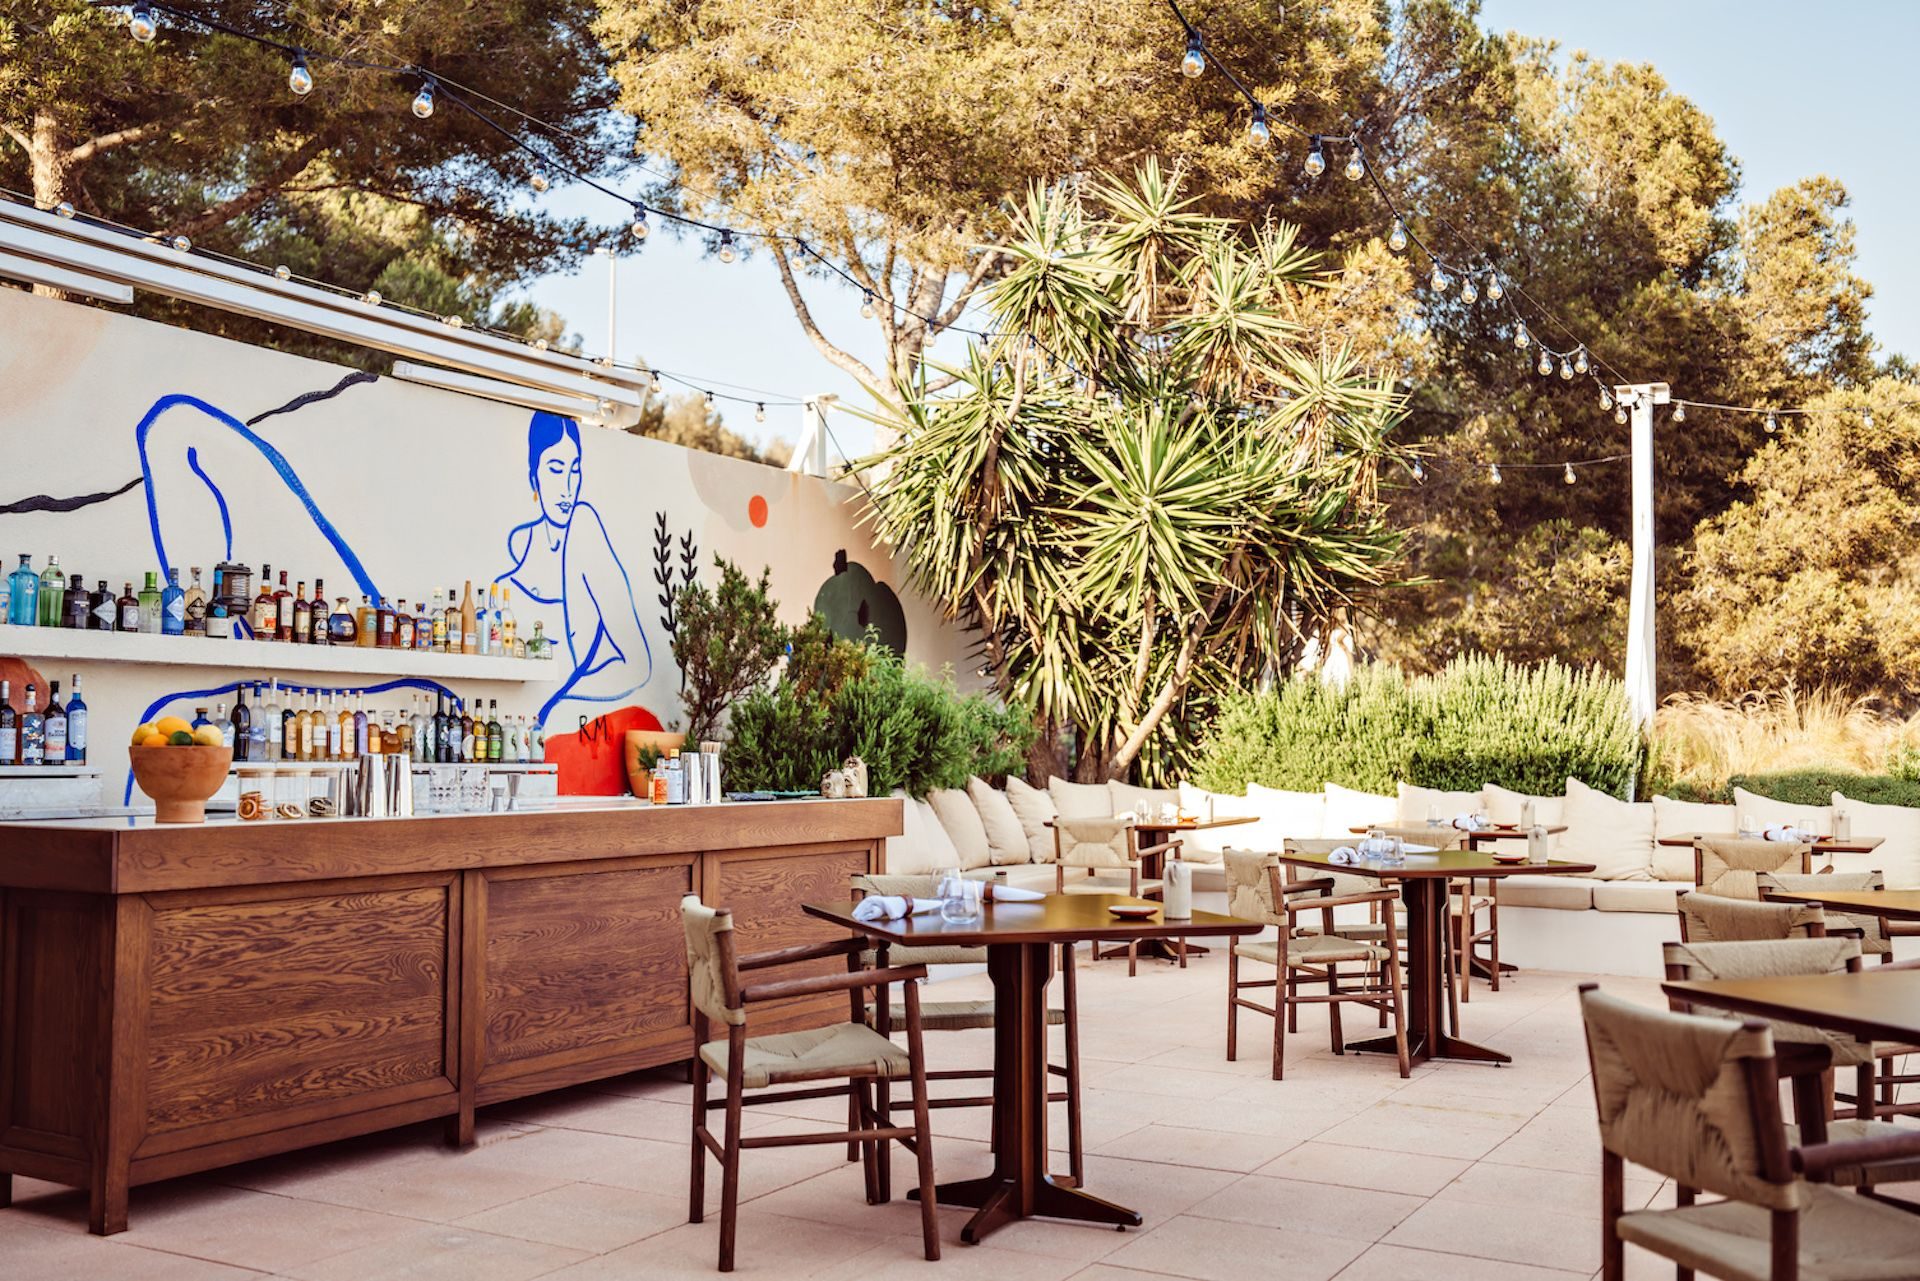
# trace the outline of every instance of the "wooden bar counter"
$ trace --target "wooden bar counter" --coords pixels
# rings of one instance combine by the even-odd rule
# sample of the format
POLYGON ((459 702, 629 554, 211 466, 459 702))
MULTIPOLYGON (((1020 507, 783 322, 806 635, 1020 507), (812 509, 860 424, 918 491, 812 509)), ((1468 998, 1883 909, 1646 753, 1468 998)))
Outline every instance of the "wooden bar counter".
MULTIPOLYGON (((849 873, 883 870, 884 838, 902 832, 899 800, 867 799, 659 808, 610 801, 492 814, 159 826, 144 818, 0 824, 0 1207, 9 1204, 14 1173, 88 1189, 93 1232, 124 1230, 130 1186, 424 1119, 446 1117, 451 1142, 469 1144, 480 1105, 689 1058, 693 1040, 679 902, 688 891, 730 909, 755 951, 821 939, 836 932, 802 913, 803 901, 845 899, 849 873)), ((821 998, 786 1013, 794 1022, 841 1011, 845 999, 821 998)))

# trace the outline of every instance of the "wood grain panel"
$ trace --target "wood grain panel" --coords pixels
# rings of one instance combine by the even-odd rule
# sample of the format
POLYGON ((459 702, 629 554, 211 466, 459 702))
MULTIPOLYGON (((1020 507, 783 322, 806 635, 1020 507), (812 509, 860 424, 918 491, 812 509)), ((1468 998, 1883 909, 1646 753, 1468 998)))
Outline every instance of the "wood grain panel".
POLYGON ((4 1067, 0 1067, 0 1133, 34 1131, 30 1146, 47 1147, 46 1139, 55 1135, 78 1146, 90 1137, 92 1128, 87 1097, 76 1088, 76 1074, 85 1075, 96 1061, 96 1010, 91 997, 102 982, 100 961, 106 911, 113 901, 64 894, 20 891, 7 895, 4 956, 0 958, 0 1046, 5 1046, 4 1067))
POLYGON ((155 907, 151 927, 151 1008, 147 1052, 148 1130, 155 1132, 242 1118, 312 1101, 362 1094, 446 1076, 447 984, 451 882, 242 902, 197 902, 155 907))
POLYGON ((587 865, 552 874, 485 878, 486 905, 482 987, 484 1004, 482 1055, 489 1068, 684 1027, 689 1023, 684 939, 679 920, 679 900, 694 887, 692 860, 687 859, 604 870, 587 865))
MULTIPOLYGON (((743 955, 843 937, 846 933, 805 914, 800 906, 807 901, 838 901, 850 899, 849 876, 868 871, 873 854, 869 846, 841 846, 813 850, 803 856, 764 850, 735 850, 708 854, 705 866, 703 900, 707 905, 732 909, 738 952, 743 955)), ((789 1004, 771 1004, 755 1009, 753 1031, 763 1033, 846 1014, 847 998, 837 995, 789 1004)), ((844 960, 832 959, 752 971, 752 983, 845 971, 844 960)))

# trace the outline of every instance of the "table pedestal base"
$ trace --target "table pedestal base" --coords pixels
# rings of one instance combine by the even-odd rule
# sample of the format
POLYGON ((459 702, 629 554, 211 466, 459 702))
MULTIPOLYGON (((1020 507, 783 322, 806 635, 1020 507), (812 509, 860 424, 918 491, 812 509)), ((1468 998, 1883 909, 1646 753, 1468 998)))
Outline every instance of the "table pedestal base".
MULTIPOLYGON (((1092 1195, 1047 1175, 1025 1192, 1014 1180, 993 1175, 980 1178, 938 1185, 935 1198, 939 1204, 976 1208, 977 1212, 962 1229, 961 1238, 966 1244, 976 1244, 1000 1226, 1028 1217, 1045 1217, 1114 1225, 1118 1230, 1143 1224, 1141 1214, 1092 1195), (1022 1208, 1022 1200, 1030 1201, 1031 1208, 1022 1208)), ((918 1200, 918 1188, 908 1190, 908 1198, 918 1200)))
MULTIPOLYGON (((1446 967, 1442 949, 1450 945, 1447 882, 1440 878, 1410 877, 1401 882, 1407 920, 1406 1035, 1410 1065, 1437 1059, 1504 1064, 1512 1061, 1508 1055, 1449 1034, 1444 1029, 1446 967)), ((1346 1044, 1348 1050, 1398 1054, 1394 1037, 1386 1035, 1346 1044)))

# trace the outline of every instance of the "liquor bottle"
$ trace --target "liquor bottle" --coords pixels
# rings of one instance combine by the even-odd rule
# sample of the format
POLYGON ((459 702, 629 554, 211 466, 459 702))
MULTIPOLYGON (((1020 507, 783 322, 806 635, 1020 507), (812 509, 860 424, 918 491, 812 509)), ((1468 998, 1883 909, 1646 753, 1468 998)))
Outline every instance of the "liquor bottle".
POLYGON ((357 755, 359 748, 359 736, 356 730, 352 710, 344 691, 338 691, 340 695, 340 707, 335 724, 339 735, 338 746, 338 758, 343 760, 352 759, 357 755))
POLYGON ((160 634, 162 630, 162 595, 158 582, 158 571, 146 571, 144 585, 137 598, 137 629, 144 634, 160 634))
POLYGON ((278 722, 266 705, 262 685, 256 681, 252 688, 253 699, 248 730, 247 760, 265 762, 270 759, 269 726, 278 722))
POLYGON ((204 638, 206 634, 207 598, 201 583, 201 567, 190 567, 191 581, 185 591, 184 606, 184 635, 204 638))
POLYGON ((303 579, 298 584, 292 599, 292 615, 291 640, 296 643, 307 644, 312 642, 311 603, 306 595, 305 584, 303 579))
POLYGON ((26 686, 24 708, 20 718, 19 763, 24 766, 39 766, 44 764, 44 722, 42 714, 37 708, 36 687, 30 683, 26 686))
POLYGON ((447 623, 445 613, 445 604, 443 594, 437 590, 432 593, 428 616, 429 621, 427 645, 429 649, 438 652, 446 652, 447 623))
POLYGON ((421 697, 417 692, 411 699, 409 722, 410 758, 416 762, 421 762, 428 758, 424 754, 427 743, 425 718, 422 712, 421 697))
POLYGON ((410 729, 408 720, 403 716, 396 717, 396 712, 387 709, 381 714, 384 750, 390 754, 410 754, 410 729))
POLYGON ((63 626, 69 629, 86 629, 90 615, 90 603, 82 576, 74 573, 65 594, 63 626))
POLYGON ((498 586, 489 586, 489 649, 492 654, 501 656, 510 655, 510 643, 506 635, 504 624, 504 609, 498 586))
POLYGON ((511 583, 502 583, 501 588, 502 594, 499 615, 503 653, 507 656, 514 656, 518 642, 516 621, 511 605, 511 583))
POLYGON ((532 636, 528 642, 527 651, 529 658, 550 659, 552 655, 552 646, 550 641, 545 637, 542 620, 536 619, 532 636))
POLYGON ((505 749, 505 731, 498 715, 497 700, 489 700, 489 716, 487 728, 487 760, 492 763, 499 763, 504 759, 505 749))
POLYGON ((415 619, 406 601, 403 597, 393 612, 393 648, 411 650, 415 645, 415 619))
POLYGON ((88 623, 89 630, 115 631, 118 612, 118 601, 108 588, 105 580, 98 580, 96 591, 91 595, 88 623))
POLYGON ((118 623, 118 630, 122 632, 138 632, 141 628, 140 602, 133 594, 132 584, 128 582, 123 585, 123 594, 117 599, 118 623))
MULTIPOLYGON (((277 678, 271 681, 265 702, 259 705, 258 719, 264 723, 263 730, 266 760, 275 761, 284 759, 284 726, 285 712, 280 703, 277 678)), ((258 688, 256 684, 256 702, 259 703, 258 688)))
POLYGON ((444 652, 455 653, 462 652, 463 641, 461 615, 456 594, 450 587, 446 593, 444 610, 446 643, 444 652))
POLYGON ((64 617, 65 577, 60 570, 57 556, 50 556, 47 568, 42 574, 39 585, 37 626, 55 628, 61 626, 64 617))
POLYGON ((231 732, 228 736, 230 745, 233 749, 235 760, 251 760, 251 728, 252 716, 245 699, 246 687, 243 682, 236 685, 236 701, 229 718, 231 732))
POLYGON ((536 720, 531 723, 529 734, 529 761, 533 763, 545 763, 546 759, 544 725, 536 720))
POLYGON ((329 623, 329 643, 338 646, 352 646, 356 644, 358 630, 354 618, 345 596, 340 596, 336 602, 329 623))
POLYGON ((7 622, 16 625, 32 626, 37 624, 38 606, 39 576, 31 569, 31 555, 21 554, 19 566, 10 577, 10 599, 7 622))
POLYGON ((279 574, 276 586, 273 591, 275 615, 273 625, 273 636, 277 641, 290 643, 294 640, 293 631, 294 615, 293 594, 288 587, 288 571, 283 569, 279 574))
POLYGON ((19 717, 11 703, 10 681, 0 680, 0 767, 18 764, 19 738, 19 717))
POLYGON ((231 613, 223 591, 223 569, 217 568, 213 571, 212 588, 207 601, 205 635, 208 639, 228 639, 231 633, 231 613))
POLYGON ((477 761, 474 751, 474 731, 476 718, 473 714, 476 709, 462 702, 459 728, 459 748, 457 758, 461 763, 477 761))
POLYGON ((225 702, 216 702, 212 723, 220 728, 224 745, 231 750, 235 747, 234 728, 226 707, 225 702))
POLYGON ((388 650, 394 647, 397 637, 397 621, 395 609, 386 597, 382 596, 376 604, 376 646, 388 650))
POLYGON ((434 629, 433 618, 426 602, 423 600, 417 604, 415 622, 415 648, 419 650, 431 650, 433 646, 434 629))
POLYGON ((378 712, 366 715, 366 739, 363 755, 382 755, 387 750, 381 727, 378 712))
POLYGON ((170 568, 167 572, 168 578, 167 585, 161 593, 161 630, 163 634, 179 636, 185 633, 185 592, 178 582, 178 570, 170 568))
POLYGON ((477 625, 476 611, 472 593, 471 580, 467 580, 463 597, 460 604, 461 647, 460 652, 467 654, 477 653, 479 641, 475 630, 477 625))
POLYGON ((363 692, 356 699, 353 717, 353 743, 352 754, 356 756, 366 756, 369 751, 369 722, 365 709, 365 697, 363 692))
POLYGON ((12 588, 12 574, 0 575, 0 623, 11 624, 12 620, 11 600, 12 588))
POLYGON ((278 607, 273 589, 271 565, 263 562, 259 592, 252 600, 249 620, 254 640, 271 641, 277 639, 278 607))
POLYGON ((58 680, 50 681, 48 706, 43 716, 43 761, 48 766, 64 766, 67 762, 68 715, 60 699, 60 686, 58 680))
POLYGON ((360 647, 375 647, 377 640, 377 613, 368 596, 363 593, 361 603, 354 612, 356 628, 355 644, 360 647))
POLYGON ((67 705, 67 729, 66 758, 69 765, 85 765, 87 758, 89 710, 82 696, 80 675, 76 673, 71 677, 72 693, 67 705))
POLYGON ((324 645, 330 643, 329 625, 330 611, 324 589, 324 580, 316 578, 313 598, 309 603, 310 627, 310 643, 324 645))

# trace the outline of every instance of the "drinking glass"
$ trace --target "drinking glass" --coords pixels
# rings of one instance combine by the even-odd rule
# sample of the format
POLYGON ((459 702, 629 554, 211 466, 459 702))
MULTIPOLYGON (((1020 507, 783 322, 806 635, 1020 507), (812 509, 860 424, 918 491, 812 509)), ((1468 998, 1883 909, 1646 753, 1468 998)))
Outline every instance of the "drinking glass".
POLYGON ((1400 867, 1405 865, 1406 859, 1405 841, 1397 835, 1383 837, 1380 847, 1380 861, 1383 867, 1400 867))
POLYGON ((1758 829, 1754 827, 1752 816, 1746 813, 1741 813, 1738 819, 1738 834, 1742 837, 1750 837, 1759 835, 1758 829))
POLYGON ((1491 827, 1491 820, 1485 808, 1479 808, 1473 812, 1471 821, 1476 830, 1483 830, 1491 827))
POLYGON ((1442 826, 1442 819, 1440 809, 1437 804, 1428 804, 1426 816, 1426 823, 1429 828, 1436 828, 1442 826))

